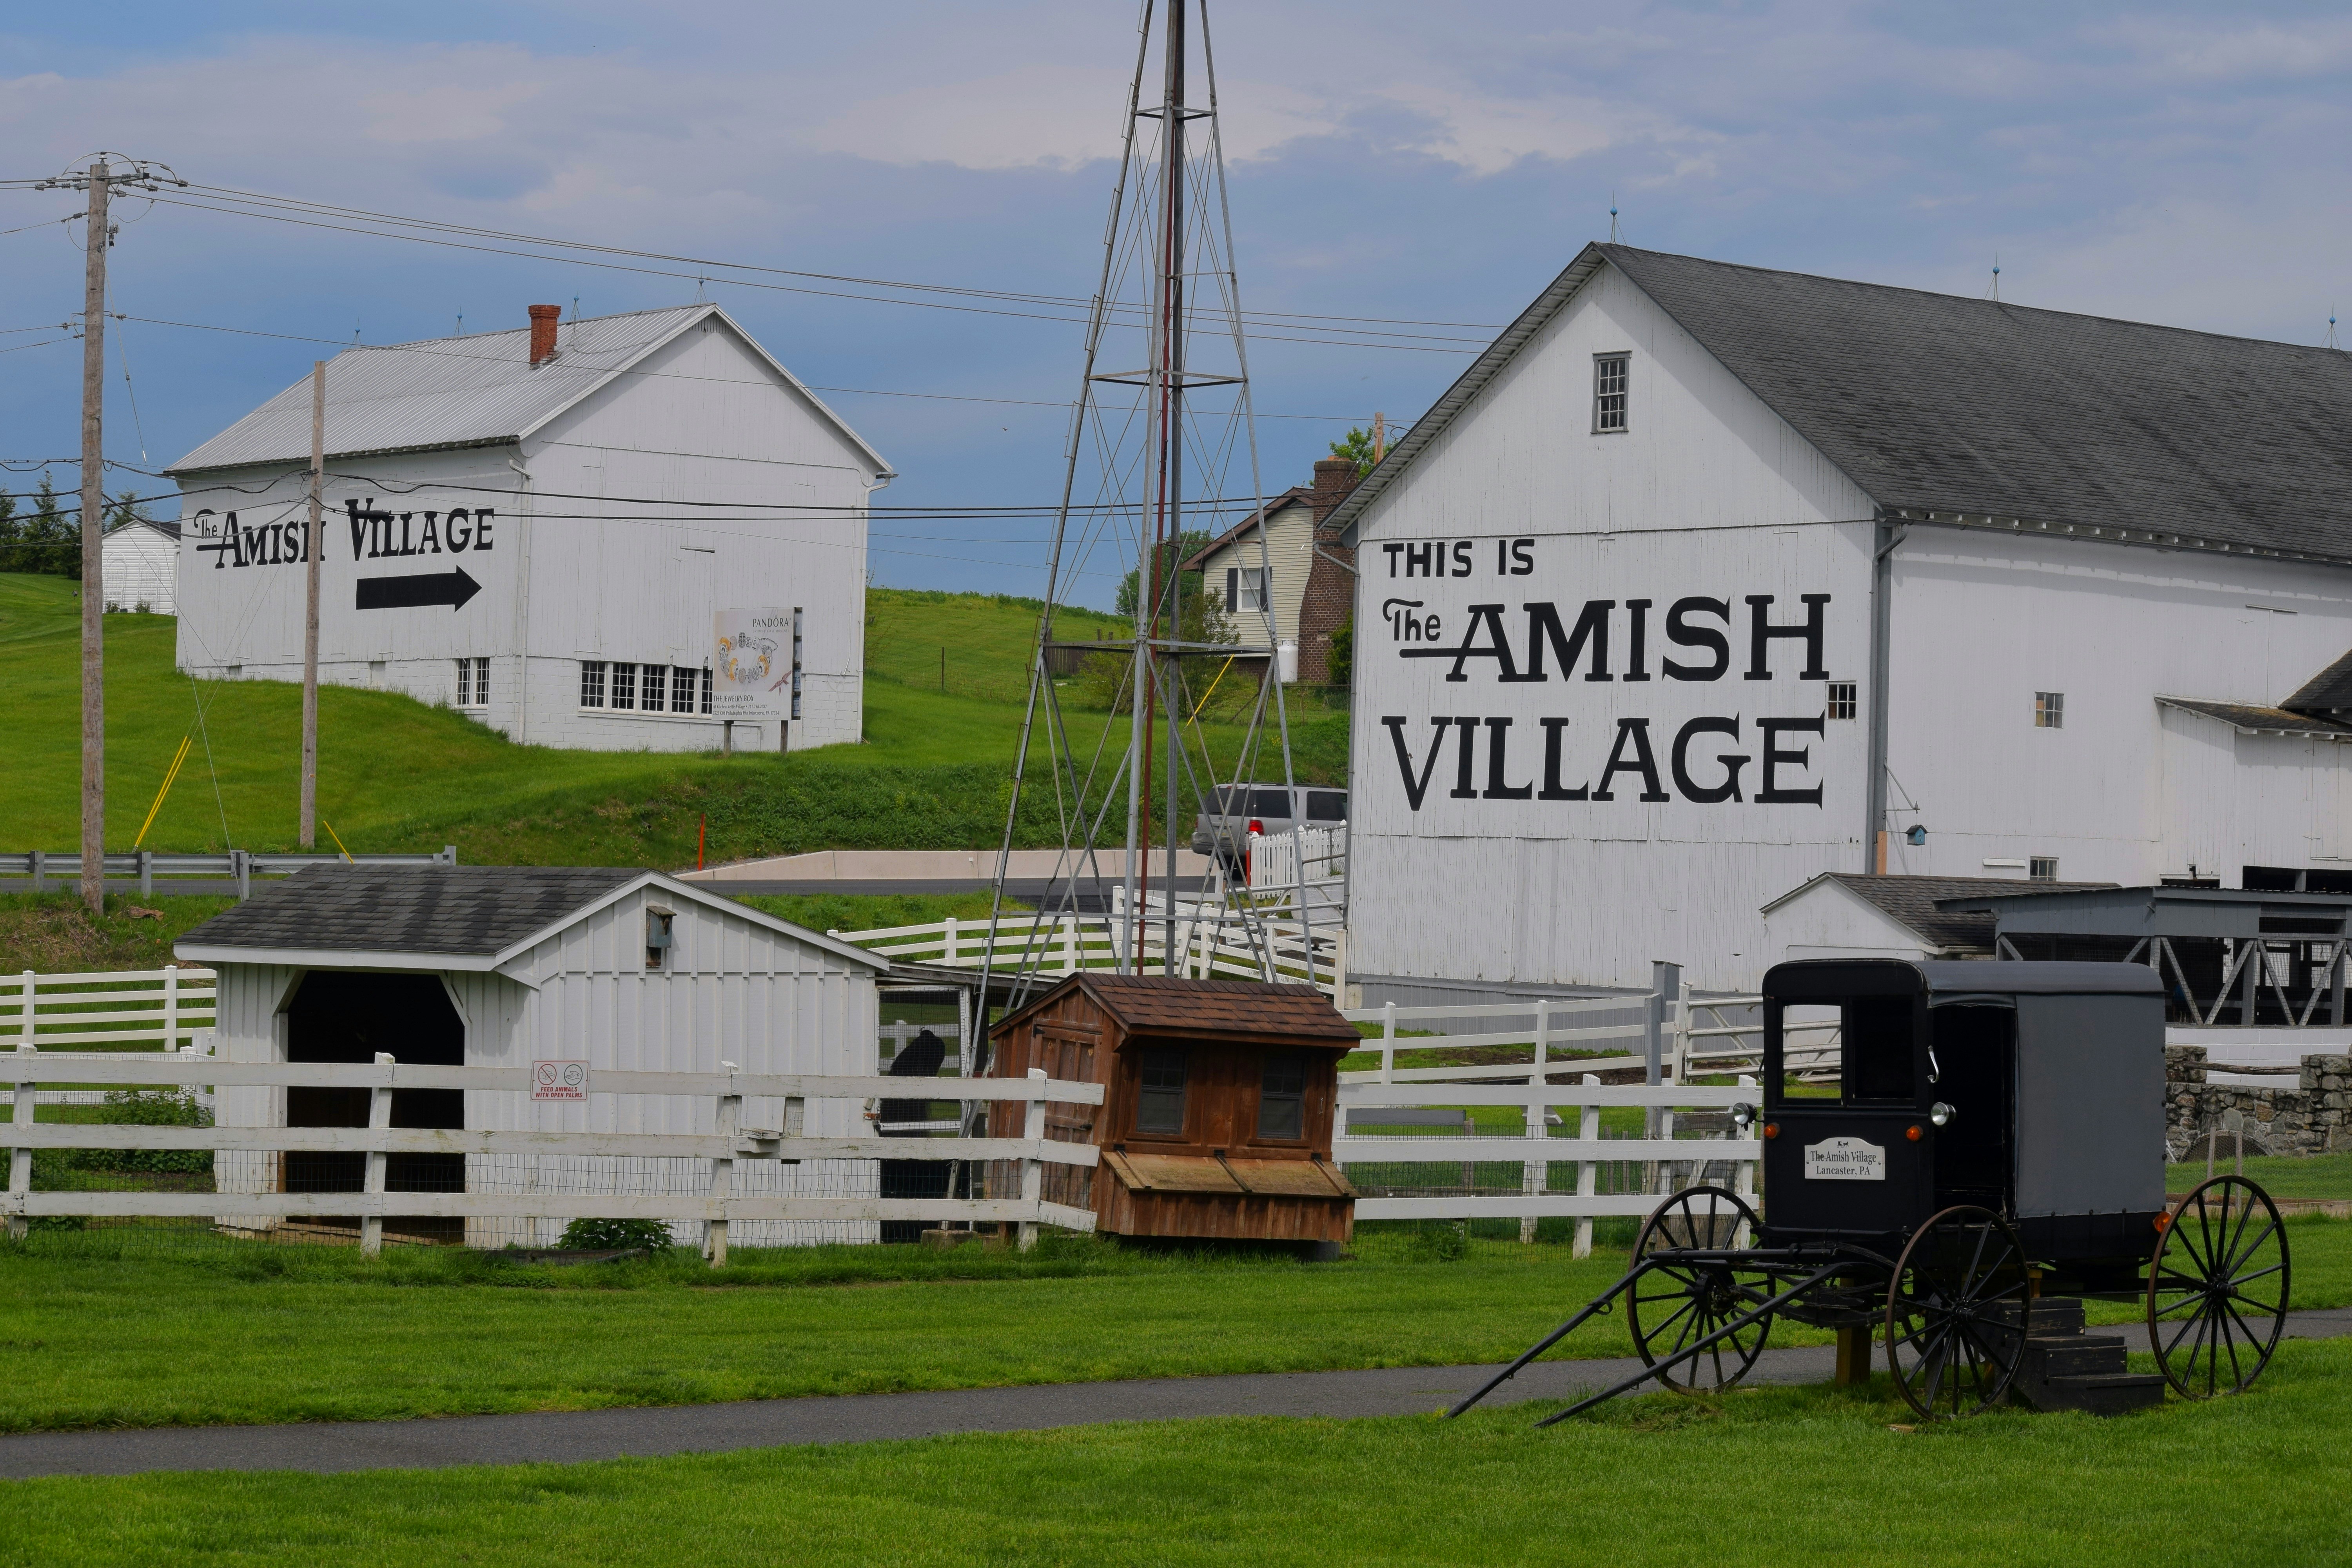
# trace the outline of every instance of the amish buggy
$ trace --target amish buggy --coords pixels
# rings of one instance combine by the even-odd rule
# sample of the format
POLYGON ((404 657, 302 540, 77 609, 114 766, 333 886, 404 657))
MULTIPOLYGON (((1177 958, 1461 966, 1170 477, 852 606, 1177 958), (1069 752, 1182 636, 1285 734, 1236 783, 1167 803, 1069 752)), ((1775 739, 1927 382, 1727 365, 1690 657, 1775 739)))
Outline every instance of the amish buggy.
POLYGON ((2210 1177, 2168 1210, 2164 1184, 2164 991, 2156 972, 2137 963, 1835 959, 1780 963, 1763 980, 1763 1105, 1733 1108, 1741 1130, 1762 1122, 1765 1215, 1722 1186, 1697 1185, 1669 1195, 1643 1225, 1625 1276, 1447 1414, 1459 1415, 1585 1321, 1620 1304, 1645 1370, 1538 1422, 1549 1426, 1653 1380, 1681 1393, 1727 1389, 1753 1367, 1778 1317, 1838 1331, 1838 1381, 1866 1382, 1875 1332, 1899 1394, 1925 1419, 1965 1417, 2016 1395, 2032 1406, 2113 1413, 2162 1401, 2167 1387, 2193 1399, 2244 1390, 2268 1363, 2284 1328, 2289 1289, 2288 1243, 2276 1206, 2258 1184, 2237 1174, 2210 1177), (1842 1060, 1835 1086, 1799 1084, 1783 1071, 1784 1041, 1792 1027, 1827 1022, 1841 1028, 1842 1060), (2138 1300, 2158 1372, 2128 1373, 2123 1336, 2084 1331, 2083 1300, 2138 1300))

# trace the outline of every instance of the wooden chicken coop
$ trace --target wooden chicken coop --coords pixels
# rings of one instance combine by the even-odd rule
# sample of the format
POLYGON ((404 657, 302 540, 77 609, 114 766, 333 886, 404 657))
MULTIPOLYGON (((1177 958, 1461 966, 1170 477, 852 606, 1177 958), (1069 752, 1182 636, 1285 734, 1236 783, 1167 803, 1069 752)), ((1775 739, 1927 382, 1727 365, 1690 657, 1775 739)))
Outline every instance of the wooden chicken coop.
MULTIPOLYGON (((1102 1082, 1107 1090, 1101 1106, 1048 1105, 1047 1138, 1094 1143, 1104 1152, 1097 1168, 1050 1165, 1044 1170, 1046 1200, 1094 1210, 1100 1231, 1128 1236, 1339 1243, 1351 1237, 1354 1191, 1332 1160, 1338 1062, 1361 1040, 1322 993, 1307 985, 1080 973, 994 1025, 992 1076, 1020 1077, 1039 1067, 1055 1079, 1102 1082)), ((992 1136, 1019 1137, 1021 1107, 1005 1101, 992 1110, 992 1136)))

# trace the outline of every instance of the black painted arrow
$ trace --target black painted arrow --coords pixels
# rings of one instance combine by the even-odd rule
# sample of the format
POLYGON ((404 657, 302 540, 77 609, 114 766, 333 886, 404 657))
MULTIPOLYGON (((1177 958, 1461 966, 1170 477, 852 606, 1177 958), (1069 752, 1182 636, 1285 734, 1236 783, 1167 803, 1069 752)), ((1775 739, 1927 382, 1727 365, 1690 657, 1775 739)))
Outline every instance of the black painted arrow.
POLYGON ((454 610, 462 606, 479 591, 480 585, 460 568, 447 573, 364 578, 357 582, 356 608, 362 610, 447 605, 454 610))

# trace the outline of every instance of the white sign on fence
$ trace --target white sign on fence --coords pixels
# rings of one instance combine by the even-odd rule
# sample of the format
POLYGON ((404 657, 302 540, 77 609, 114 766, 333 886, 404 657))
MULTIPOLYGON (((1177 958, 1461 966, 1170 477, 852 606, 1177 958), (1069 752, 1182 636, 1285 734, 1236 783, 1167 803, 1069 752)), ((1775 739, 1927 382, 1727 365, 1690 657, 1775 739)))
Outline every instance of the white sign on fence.
POLYGON ((1803 1151, 1803 1174, 1807 1180, 1851 1180, 1881 1181, 1885 1179, 1885 1149, 1857 1138, 1835 1137, 1820 1143, 1807 1144, 1803 1151))
POLYGON ((546 1059, 533 1061, 531 1098, 533 1101, 585 1101, 588 1096, 589 1064, 583 1060, 546 1059))
POLYGON ((722 720, 758 721, 787 717, 793 664, 794 611, 786 607, 720 610, 714 615, 712 716, 722 720))

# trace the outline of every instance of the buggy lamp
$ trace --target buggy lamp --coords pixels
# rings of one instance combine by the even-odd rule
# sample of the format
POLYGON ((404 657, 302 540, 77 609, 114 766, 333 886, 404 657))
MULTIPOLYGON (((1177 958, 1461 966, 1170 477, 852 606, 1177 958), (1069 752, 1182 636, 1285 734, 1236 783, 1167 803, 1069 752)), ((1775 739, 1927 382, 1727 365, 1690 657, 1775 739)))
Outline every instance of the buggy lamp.
POLYGON ((1930 1107, 1929 1121, 1937 1127, 1940 1128, 1948 1124, 1957 1115, 1956 1108, 1948 1103, 1938 1100, 1930 1107))
POLYGON ((1780 1129, 1777 1122, 1766 1122, 1762 1129, 1762 1134, 1767 1140, 1777 1139, 1780 1133, 1780 1129))
POLYGON ((1745 1133, 1752 1127, 1756 1120, 1756 1108, 1748 1102, 1736 1102, 1729 1109, 1730 1118, 1734 1125, 1740 1132, 1745 1133))

